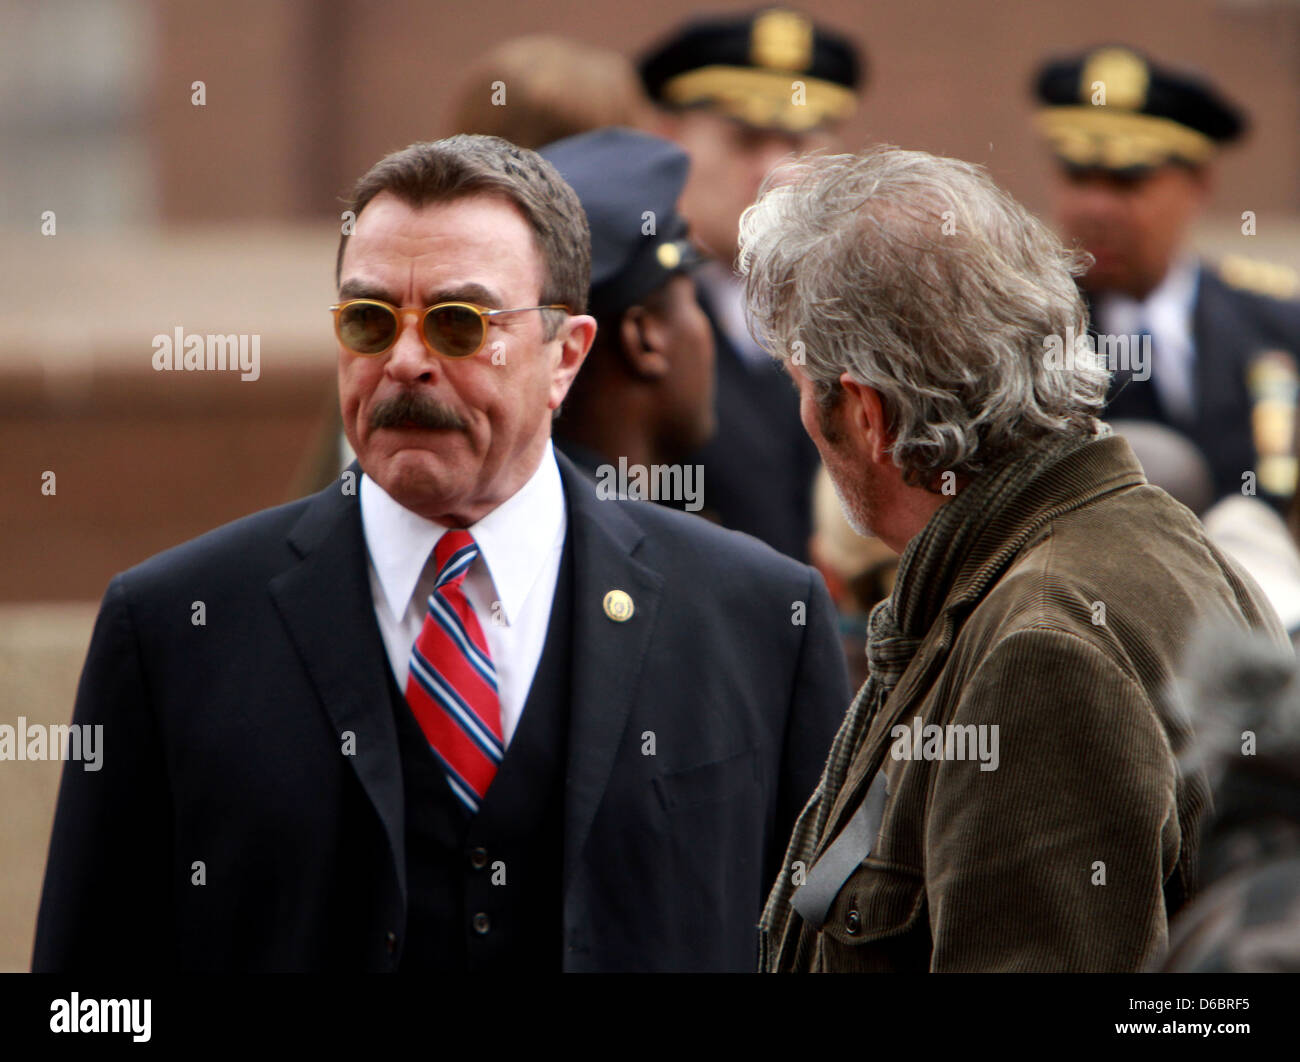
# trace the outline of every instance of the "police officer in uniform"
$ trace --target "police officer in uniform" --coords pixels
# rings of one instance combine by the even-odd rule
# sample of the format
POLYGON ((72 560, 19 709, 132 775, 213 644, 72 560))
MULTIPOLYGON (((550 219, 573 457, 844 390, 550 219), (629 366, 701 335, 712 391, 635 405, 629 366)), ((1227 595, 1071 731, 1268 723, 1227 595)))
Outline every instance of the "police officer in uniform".
POLYGON ((1160 65, 1127 47, 1108 46, 1045 64, 1037 75, 1038 124, 1059 164, 1053 183, 1055 217, 1067 240, 1089 251, 1095 261, 1081 281, 1092 308, 1092 325, 1115 372, 1106 417, 1160 422, 1186 435, 1204 454, 1212 470, 1216 497, 1247 493, 1282 508, 1295 489, 1294 414, 1300 346, 1300 280, 1289 270, 1230 255, 1215 267, 1199 260, 1185 243, 1189 228, 1209 198, 1216 152, 1239 138, 1247 125, 1243 114, 1205 79, 1160 65))
POLYGON ((683 26, 644 55, 639 64, 646 91, 659 108, 658 132, 677 141, 691 156, 691 175, 682 199, 682 210, 711 260, 696 273, 700 301, 713 326, 717 349, 717 433, 697 456, 705 468, 705 511, 728 527, 750 533, 790 556, 806 560, 811 529, 811 493, 818 457, 799 420, 797 399, 787 379, 749 334, 744 318, 742 289, 733 272, 740 214, 756 197, 762 179, 785 156, 831 145, 831 130, 854 111, 862 65, 855 47, 845 38, 790 10, 770 9, 756 13, 703 19, 683 26))
POLYGON ((608 128, 562 139, 539 150, 579 195, 591 229, 592 259, 590 310, 598 322, 597 337, 553 427, 557 445, 575 464, 598 477, 622 458, 626 466, 650 467, 671 463, 678 468, 676 483, 690 487, 696 497, 656 496, 652 500, 698 512, 708 483, 683 466, 686 455, 707 442, 714 430, 713 339, 710 323, 697 302, 691 271, 703 261, 690 239, 677 203, 687 179, 690 159, 677 145, 654 135, 622 128, 608 128))

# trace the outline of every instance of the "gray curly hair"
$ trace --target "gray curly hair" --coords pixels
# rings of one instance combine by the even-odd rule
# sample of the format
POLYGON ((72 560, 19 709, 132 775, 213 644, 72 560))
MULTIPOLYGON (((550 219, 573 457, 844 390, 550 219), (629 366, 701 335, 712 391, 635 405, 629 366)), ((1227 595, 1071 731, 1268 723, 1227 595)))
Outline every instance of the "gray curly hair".
POLYGON ((750 328, 767 349, 783 360, 800 353, 797 363, 811 380, 822 421, 845 393, 838 379, 843 372, 880 393, 893 439, 891 455, 909 485, 930 487, 943 470, 974 477, 1009 451, 1049 436, 1095 434, 1109 379, 1104 362, 1082 349, 1062 367, 1045 356, 1049 337, 1087 337, 1087 314, 1074 280, 1089 264, 1085 253, 1068 251, 1050 229, 994 184, 983 168, 961 161, 882 145, 857 155, 809 155, 770 174, 758 199, 741 217, 739 268, 745 279, 750 328))

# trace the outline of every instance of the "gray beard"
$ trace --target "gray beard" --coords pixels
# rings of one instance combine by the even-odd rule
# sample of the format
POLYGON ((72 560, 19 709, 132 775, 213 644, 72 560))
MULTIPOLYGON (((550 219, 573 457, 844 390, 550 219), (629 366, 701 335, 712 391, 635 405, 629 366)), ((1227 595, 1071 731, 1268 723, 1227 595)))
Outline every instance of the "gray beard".
POLYGON ((873 538, 878 537, 870 527, 868 515, 863 511, 847 497, 831 468, 827 465, 827 472, 843 515, 846 521, 855 533, 864 538, 873 538))

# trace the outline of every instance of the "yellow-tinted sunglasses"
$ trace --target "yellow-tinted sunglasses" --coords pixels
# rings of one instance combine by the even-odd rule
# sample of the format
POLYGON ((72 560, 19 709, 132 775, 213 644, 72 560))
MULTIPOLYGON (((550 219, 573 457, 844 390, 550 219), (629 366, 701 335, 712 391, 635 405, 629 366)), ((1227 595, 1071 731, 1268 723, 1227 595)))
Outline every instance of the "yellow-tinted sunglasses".
POLYGON ((423 308, 394 306, 381 300, 358 298, 332 305, 336 335, 346 349, 359 356, 374 357, 384 354, 395 345, 401 330, 401 321, 409 314, 417 315, 419 332, 426 346, 433 354, 452 359, 463 359, 475 355, 485 344, 490 317, 536 310, 556 310, 571 313, 570 307, 560 304, 494 310, 464 302, 443 302, 423 308))

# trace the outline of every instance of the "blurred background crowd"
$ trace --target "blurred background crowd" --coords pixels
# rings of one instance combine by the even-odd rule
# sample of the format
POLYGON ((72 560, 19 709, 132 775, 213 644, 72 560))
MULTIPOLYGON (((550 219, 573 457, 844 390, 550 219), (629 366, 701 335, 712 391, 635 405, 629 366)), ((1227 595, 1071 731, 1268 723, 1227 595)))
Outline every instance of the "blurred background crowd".
MULTIPOLYGON (((1081 284, 1099 334, 1129 337, 1150 355, 1151 376, 1118 365, 1109 414, 1156 482, 1201 516, 1212 539, 1258 579, 1293 637, 1300 636, 1300 512, 1295 501, 1300 342, 1300 1, 1184 0, 1007 3, 1002 0, 817 0, 798 10, 720 3, 703 12, 684 0, 645 6, 488 0, 470 7, 412 0, 237 0, 217 6, 166 0, 0 0, 0 220, 6 245, 0 352, 4 492, 0 528, 0 684, 10 717, 66 722, 97 601, 111 574, 225 521, 322 487, 349 457, 340 439, 329 306, 342 196, 373 161, 406 143, 458 133, 491 133, 532 148, 612 125, 660 135, 685 151, 690 170, 643 187, 619 173, 619 206, 682 220, 681 249, 658 261, 665 276, 690 278, 649 317, 677 323, 667 376, 636 360, 615 339, 647 292, 603 293, 601 337, 555 433, 580 464, 630 457, 703 466, 703 516, 754 535, 821 570, 838 605, 851 674, 861 682, 866 613, 890 591, 896 556, 850 530, 801 424, 795 391, 746 330, 741 289, 732 272, 738 220, 768 172, 787 154, 889 143, 975 161, 1094 258, 1081 284), (261 375, 154 372, 152 338, 174 332, 260 335, 261 375)), ((0 826, 0 968, 25 968, 58 765, 20 763, 0 769, 0 795, 17 813, 0 826)), ((586 205, 610 194, 600 172, 571 176, 586 205)), ((1289 689, 1294 673, 1264 659, 1274 689, 1289 689)), ((1223 951, 1186 945, 1179 954, 1191 966, 1223 951)))

